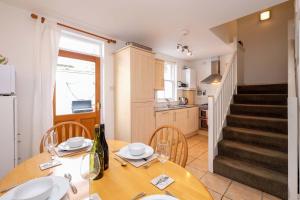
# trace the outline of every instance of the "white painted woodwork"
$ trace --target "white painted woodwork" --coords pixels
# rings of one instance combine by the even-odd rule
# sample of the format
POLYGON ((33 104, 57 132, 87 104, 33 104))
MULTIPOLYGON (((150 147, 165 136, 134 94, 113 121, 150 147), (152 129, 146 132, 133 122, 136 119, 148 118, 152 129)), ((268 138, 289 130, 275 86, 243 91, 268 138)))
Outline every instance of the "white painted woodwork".
POLYGON ((163 60, 155 59, 155 84, 154 89, 157 90, 164 90, 164 62, 163 60))
POLYGON ((115 69, 115 139, 131 142, 148 142, 147 140, 154 131, 155 126, 154 105, 154 57, 153 53, 134 47, 128 46, 116 52, 114 57, 115 69))
POLYGON ((233 55, 230 63, 226 69, 221 82, 214 96, 209 96, 208 99, 208 138, 209 142, 208 157, 208 163, 209 171, 213 173, 213 160, 217 153, 217 146, 218 142, 222 139, 222 131, 223 127, 226 122, 226 117, 229 111, 231 101, 233 96, 236 92, 237 82, 237 61, 236 50, 233 55))
POLYGON ((297 199, 298 193, 299 184, 298 179, 299 181, 298 169, 300 163, 295 164, 297 159, 299 163, 299 154, 298 150, 299 146, 299 103, 297 87, 299 87, 297 70, 297 66, 295 63, 295 47, 299 46, 295 44, 295 24, 293 21, 289 21, 288 32, 288 92, 288 196, 290 200, 297 199))

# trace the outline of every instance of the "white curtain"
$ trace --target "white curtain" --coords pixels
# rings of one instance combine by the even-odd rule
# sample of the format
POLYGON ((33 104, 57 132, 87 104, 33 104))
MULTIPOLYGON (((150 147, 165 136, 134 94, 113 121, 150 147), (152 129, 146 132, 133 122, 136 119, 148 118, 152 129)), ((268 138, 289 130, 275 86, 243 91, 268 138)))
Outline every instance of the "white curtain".
POLYGON ((34 97, 33 101, 32 132, 32 138, 31 142, 32 150, 32 155, 39 153, 40 139, 41 141, 42 136, 49 128, 53 126, 53 95, 55 83, 56 66, 59 48, 58 49, 60 35, 61 31, 57 26, 56 22, 46 20, 43 24, 40 19, 36 19, 35 30, 34 59, 34 97))

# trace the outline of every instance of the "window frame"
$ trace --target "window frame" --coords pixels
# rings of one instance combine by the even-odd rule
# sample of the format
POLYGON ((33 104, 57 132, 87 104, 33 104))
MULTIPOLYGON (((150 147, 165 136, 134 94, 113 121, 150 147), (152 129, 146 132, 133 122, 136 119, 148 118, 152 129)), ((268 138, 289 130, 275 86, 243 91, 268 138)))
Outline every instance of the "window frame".
POLYGON ((164 70, 165 72, 166 65, 171 65, 171 69, 170 71, 171 75, 171 79, 166 79, 164 73, 164 84, 166 87, 166 82, 171 82, 172 86, 172 98, 162 98, 158 97, 158 93, 161 92, 165 92, 165 89, 163 90, 156 91, 156 101, 158 102, 175 101, 177 100, 177 68, 177 64, 176 62, 166 61, 164 63, 164 70))

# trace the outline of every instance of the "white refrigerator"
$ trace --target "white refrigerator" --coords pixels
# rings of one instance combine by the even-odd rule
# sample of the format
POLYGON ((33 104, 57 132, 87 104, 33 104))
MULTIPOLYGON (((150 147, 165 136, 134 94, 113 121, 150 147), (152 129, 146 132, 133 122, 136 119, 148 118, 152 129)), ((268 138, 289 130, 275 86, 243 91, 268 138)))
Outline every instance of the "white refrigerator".
POLYGON ((0 149, 1 147, 0 156, 0 179, 16 166, 18 159, 17 147, 18 142, 17 135, 17 100, 15 94, 15 71, 13 67, 9 66, 4 66, 6 67, 0 65, 0 78, 4 76, 6 81, 3 79, 0 80, 0 141, 0 149))

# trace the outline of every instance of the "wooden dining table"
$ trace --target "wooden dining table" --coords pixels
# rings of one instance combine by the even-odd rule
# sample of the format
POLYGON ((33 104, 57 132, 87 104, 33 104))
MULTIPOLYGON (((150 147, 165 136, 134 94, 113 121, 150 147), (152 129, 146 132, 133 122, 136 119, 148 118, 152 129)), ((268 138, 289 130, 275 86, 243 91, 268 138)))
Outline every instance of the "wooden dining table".
POLYGON ((117 156, 112 153, 115 151, 128 144, 126 142, 114 140, 108 140, 110 155, 109 167, 106 171, 105 169, 103 178, 95 181, 91 181, 90 188, 88 180, 81 178, 80 173, 81 160, 84 153, 60 158, 62 165, 43 171, 40 170, 39 165, 48 161, 51 157, 49 153, 41 153, 21 163, 8 173, 0 182, 0 191, 10 186, 22 183, 25 181, 51 174, 51 176, 64 176, 65 173, 70 173, 72 176, 72 181, 78 189, 78 193, 73 195, 71 188, 65 198, 65 199, 76 200, 82 199, 88 196, 89 189, 91 193, 98 193, 102 200, 130 200, 138 194, 143 192, 148 195, 157 194, 165 194, 165 191, 168 191, 179 199, 186 200, 214 200, 205 186, 195 177, 185 169, 178 165, 169 161, 163 164, 159 162, 153 162, 148 168, 142 167, 137 168, 127 162, 127 166, 121 166, 121 164, 113 158, 117 156), (162 174, 166 174, 176 181, 163 190, 159 189, 150 183, 151 180, 162 174))

